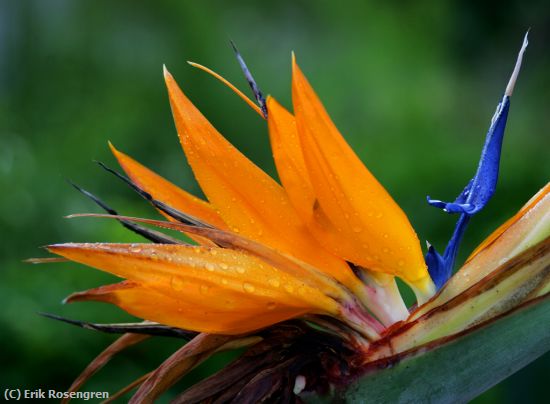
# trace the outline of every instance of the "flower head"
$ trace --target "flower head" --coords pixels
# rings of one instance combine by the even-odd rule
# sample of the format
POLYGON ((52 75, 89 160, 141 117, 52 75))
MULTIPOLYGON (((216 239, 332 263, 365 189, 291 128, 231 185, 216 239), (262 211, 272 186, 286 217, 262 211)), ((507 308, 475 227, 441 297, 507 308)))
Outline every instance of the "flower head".
MULTIPOLYGON (((238 51, 236 55, 259 103, 259 107, 219 75, 202 66, 193 63, 230 86, 266 120, 272 149, 281 185, 260 169, 225 139, 186 96, 165 67, 164 76, 179 138, 190 166, 207 199, 192 196, 110 145, 112 151, 128 178, 113 171, 165 216, 165 221, 121 216, 89 192, 79 189, 107 211, 108 215, 86 215, 112 218, 154 242, 137 244, 73 243, 50 245, 48 250, 63 257, 111 273, 124 281, 71 295, 65 302, 96 300, 113 304, 146 321, 140 324, 116 325, 78 324, 105 331, 131 333, 91 365, 72 388, 76 389, 113 351, 135 342, 131 334, 197 336, 150 375, 135 382, 142 385, 133 400, 153 399, 197 362, 220 350, 246 346, 274 354, 263 369, 279 369, 277 376, 288 372, 293 378, 308 372, 308 366, 322 366, 326 373, 324 379, 335 381, 342 377, 342 363, 352 368, 393 355, 395 350, 405 350, 467 328, 487 314, 540 295, 547 289, 546 267, 535 258, 529 270, 517 265, 507 272, 496 267, 527 250, 546 251, 544 241, 548 236, 548 187, 477 249, 460 273, 468 278, 454 278, 434 297, 434 293, 448 280, 467 219, 483 207, 494 191, 506 118, 519 63, 492 122, 476 176, 454 202, 428 201, 448 212, 461 214, 456 230, 443 257, 430 247, 425 259, 418 238, 406 215, 344 140, 293 57, 292 62, 292 88, 293 114, 270 96, 265 99, 238 51), (420 307, 410 315, 395 284, 398 277, 413 287, 420 307), (464 318, 466 290, 483 309, 464 318), (195 241, 193 245, 143 225, 179 231, 195 241), (510 281, 513 272, 519 279, 497 297, 492 295, 494 285, 510 281), (442 320, 451 313, 457 315, 444 327, 442 320), (533 217, 540 219, 543 227, 534 230, 533 217), (519 284, 522 298, 518 299, 519 284)), ((266 398, 265 386, 253 378, 231 397, 247 393, 266 398)), ((222 371, 218 378, 228 390, 236 375, 222 371)), ((316 384, 296 378, 294 392, 316 384)), ((251 366, 244 356, 233 366, 241 371, 251 366)), ((208 399, 204 386, 193 398, 208 399)))

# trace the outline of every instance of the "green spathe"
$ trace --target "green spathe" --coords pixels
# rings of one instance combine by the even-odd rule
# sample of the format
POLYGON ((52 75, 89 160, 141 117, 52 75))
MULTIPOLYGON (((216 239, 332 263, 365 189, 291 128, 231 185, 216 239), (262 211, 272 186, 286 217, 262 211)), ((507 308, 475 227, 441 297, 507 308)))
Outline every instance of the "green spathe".
POLYGON ((507 313, 478 326, 473 330, 427 344, 394 357, 373 363, 364 375, 353 381, 348 385, 335 389, 330 396, 320 397, 309 395, 303 398, 310 402, 383 403, 458 403, 467 402, 528 364, 550 350, 550 293, 523 304, 507 313))

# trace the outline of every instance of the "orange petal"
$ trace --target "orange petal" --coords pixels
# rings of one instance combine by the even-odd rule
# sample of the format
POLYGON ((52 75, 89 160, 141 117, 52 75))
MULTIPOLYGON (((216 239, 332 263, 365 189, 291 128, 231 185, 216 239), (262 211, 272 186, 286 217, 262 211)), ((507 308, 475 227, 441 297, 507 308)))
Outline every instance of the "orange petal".
MULTIPOLYGON (((222 312, 229 317, 232 313, 239 318, 246 315, 263 317, 266 312, 279 312, 291 317, 305 312, 338 315, 340 306, 332 299, 301 281, 253 257, 240 252, 219 248, 212 248, 193 246, 146 244, 65 244, 49 246, 50 251, 70 259, 105 271, 139 284, 166 298, 177 300, 192 312, 215 313, 222 312)), ((188 329, 205 331, 208 321, 200 328, 187 326, 188 329)), ((159 321, 158 318, 141 316, 150 320, 159 321)), ((155 300, 149 300, 148 305, 155 306, 155 300)), ((127 303, 123 308, 129 311, 131 306, 127 303)), ((252 327, 244 323, 243 327, 252 327)))
MULTIPOLYGON (((211 245, 244 252, 258 258, 263 262, 275 267, 292 276, 298 278, 306 284, 339 301, 349 301, 353 300, 346 289, 333 278, 321 272, 316 268, 287 254, 275 250, 264 244, 251 240, 233 232, 213 228, 192 226, 177 222, 170 222, 133 217, 105 214, 74 214, 66 218, 85 217, 106 218, 147 224, 170 230, 180 231, 191 236, 211 241, 211 245)), ((63 258, 57 258, 65 261, 69 261, 63 258)))
POLYGON ((293 209, 283 188, 236 149, 219 133, 187 98, 182 92, 170 74, 165 69, 165 77, 173 113, 180 140, 189 162, 202 189, 219 214, 232 230, 277 249, 288 253, 328 273, 350 287, 358 282, 347 264, 322 248, 311 236, 306 227, 293 209))
POLYGON ((297 134, 296 124, 294 116, 276 101, 272 96, 267 97, 268 119, 268 123, 271 146, 275 163, 279 177, 294 207, 299 214, 308 224, 312 219, 312 214, 315 197, 313 189, 305 163, 302 151, 300 140, 297 134))
POLYGON ((206 202, 190 194, 147 168, 129 156, 119 151, 109 142, 111 150, 117 159, 122 168, 130 178, 133 181, 141 188, 150 194, 156 199, 161 201, 174 208, 198 218, 207 223, 215 227, 223 229, 227 227, 221 218, 208 202, 206 202))
POLYGON ((225 307, 212 309, 208 304, 208 299, 215 299, 215 296, 204 297, 201 302, 195 302, 191 305, 183 296, 179 299, 161 293, 157 290, 129 282, 123 282, 118 284, 104 286, 75 294, 67 301, 98 301, 110 303, 116 305, 134 316, 167 325, 184 329, 216 334, 239 334, 265 327, 306 313, 307 309, 289 308, 279 308, 273 303, 272 310, 268 308, 269 303, 263 306, 261 310, 242 300, 233 301, 222 296, 216 297, 225 303, 225 307))
POLYGON ((292 87, 296 124, 302 146, 306 166, 316 199, 313 205, 313 218, 309 223, 318 239, 327 248, 338 256, 369 269, 400 276, 422 290, 430 289, 431 281, 428 274, 418 239, 405 214, 382 186, 367 169, 343 138, 331 120, 314 91, 294 61, 292 87))

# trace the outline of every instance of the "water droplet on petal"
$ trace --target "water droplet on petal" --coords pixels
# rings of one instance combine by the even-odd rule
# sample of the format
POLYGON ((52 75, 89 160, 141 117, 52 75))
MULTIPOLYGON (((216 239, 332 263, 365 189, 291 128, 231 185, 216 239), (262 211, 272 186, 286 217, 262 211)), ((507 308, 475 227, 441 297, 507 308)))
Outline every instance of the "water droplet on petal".
POLYGON ((182 291, 184 287, 184 280, 181 278, 177 276, 175 276, 171 278, 171 283, 170 281, 171 286, 174 291, 182 291))
POLYGON ((219 265, 221 269, 226 270, 228 269, 228 265, 225 263, 220 263, 220 265, 219 265))
POLYGON ((276 303, 274 302, 268 302, 267 305, 267 309, 270 310, 274 310, 276 307, 276 303))
POLYGON ((205 267, 208 271, 213 272, 215 269, 215 265, 211 263, 207 263, 205 266, 205 267))
POLYGON ((207 294, 209 290, 209 287, 206 285, 202 285, 201 284, 200 289, 201 294, 207 294))
POLYGON ((285 290, 289 293, 292 293, 294 290, 293 286, 291 284, 287 284, 284 286, 285 290))
POLYGON ((129 251, 133 253, 137 253, 141 252, 142 249, 140 245, 138 244, 131 244, 129 248, 129 251))
POLYGON ((405 261, 401 259, 401 260, 398 261, 398 266, 403 267, 405 265, 405 261))
POLYGON ((354 226, 352 229, 354 233, 358 233, 362 232, 363 229, 362 228, 358 226, 354 226))
POLYGON ((255 286, 247 282, 244 282, 243 284, 243 288, 245 292, 252 293, 255 291, 255 286))
POLYGON ((268 280, 269 285, 273 286, 274 287, 279 287, 280 285, 280 281, 277 279, 273 278, 268 280))
POLYGON ((244 274, 245 272, 245 268, 241 267, 237 266, 239 267, 235 267, 236 272, 241 273, 239 274, 244 274))

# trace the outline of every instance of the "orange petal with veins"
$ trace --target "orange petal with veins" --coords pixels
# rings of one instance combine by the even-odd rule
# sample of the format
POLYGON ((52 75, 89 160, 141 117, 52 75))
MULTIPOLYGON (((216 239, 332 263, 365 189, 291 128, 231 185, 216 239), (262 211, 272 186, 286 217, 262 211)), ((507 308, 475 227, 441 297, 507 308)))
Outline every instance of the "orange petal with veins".
POLYGON ((142 189, 150 194, 156 199, 165 203, 171 207, 195 217, 215 227, 223 229, 227 228, 224 222, 214 209, 210 205, 209 203, 185 191, 144 166, 124 153, 120 152, 109 142, 111 150, 122 168, 130 178, 133 181, 142 189))
POLYGON ((165 69, 165 78, 176 126, 184 151, 198 181, 209 200, 232 230, 274 248, 288 253, 308 263, 333 276, 352 289, 356 287, 359 282, 347 264, 321 247, 311 236, 307 228, 294 210, 283 188, 229 143, 208 121, 183 93, 171 75, 165 69))
POLYGON ((312 209, 312 216, 309 221, 312 232, 325 247, 335 254, 351 262, 369 269, 399 276, 425 292, 434 287, 429 277, 417 236, 404 213, 382 186, 368 170, 346 142, 332 121, 309 83, 293 60, 293 72, 292 91, 296 125, 303 152, 303 156, 316 199, 311 207, 307 206, 299 210, 312 209))
POLYGON ((294 207, 306 223, 311 222, 315 196, 304 159, 302 151, 302 147, 297 133, 296 124, 294 116, 276 101, 273 97, 269 96, 267 99, 269 135, 274 159, 278 174, 286 192, 294 207))
MULTIPOLYGON (((184 329, 208 333, 235 335, 255 330, 304 314, 308 310, 293 308, 278 308, 274 305, 272 310, 268 310, 264 305, 262 314, 240 300, 236 304, 220 295, 219 299, 226 304, 225 308, 212 309, 207 296, 203 297, 202 302, 190 304, 184 298, 178 299, 165 295, 158 291, 132 282, 123 282, 117 284, 104 286, 75 294, 68 298, 67 302, 84 301, 99 301, 114 304, 129 313, 137 317, 184 329)), ((210 299, 216 298, 210 295, 210 299)))
POLYGON ((64 244, 48 246, 49 251, 67 258, 99 269, 129 280, 132 288, 124 287, 113 294, 110 289, 103 299, 115 304, 132 313, 146 319, 197 331, 214 332, 211 327, 222 327, 215 332, 236 333, 254 329, 306 313, 321 313, 336 315, 340 312, 339 304, 318 290, 254 257, 241 252, 218 248, 176 245, 140 244, 64 244), (169 318, 158 318, 166 311, 169 318), (134 288, 135 284, 140 284, 139 291, 134 288), (189 322, 185 325, 181 324, 184 320, 189 322), (179 315, 183 320, 177 321, 179 315))

